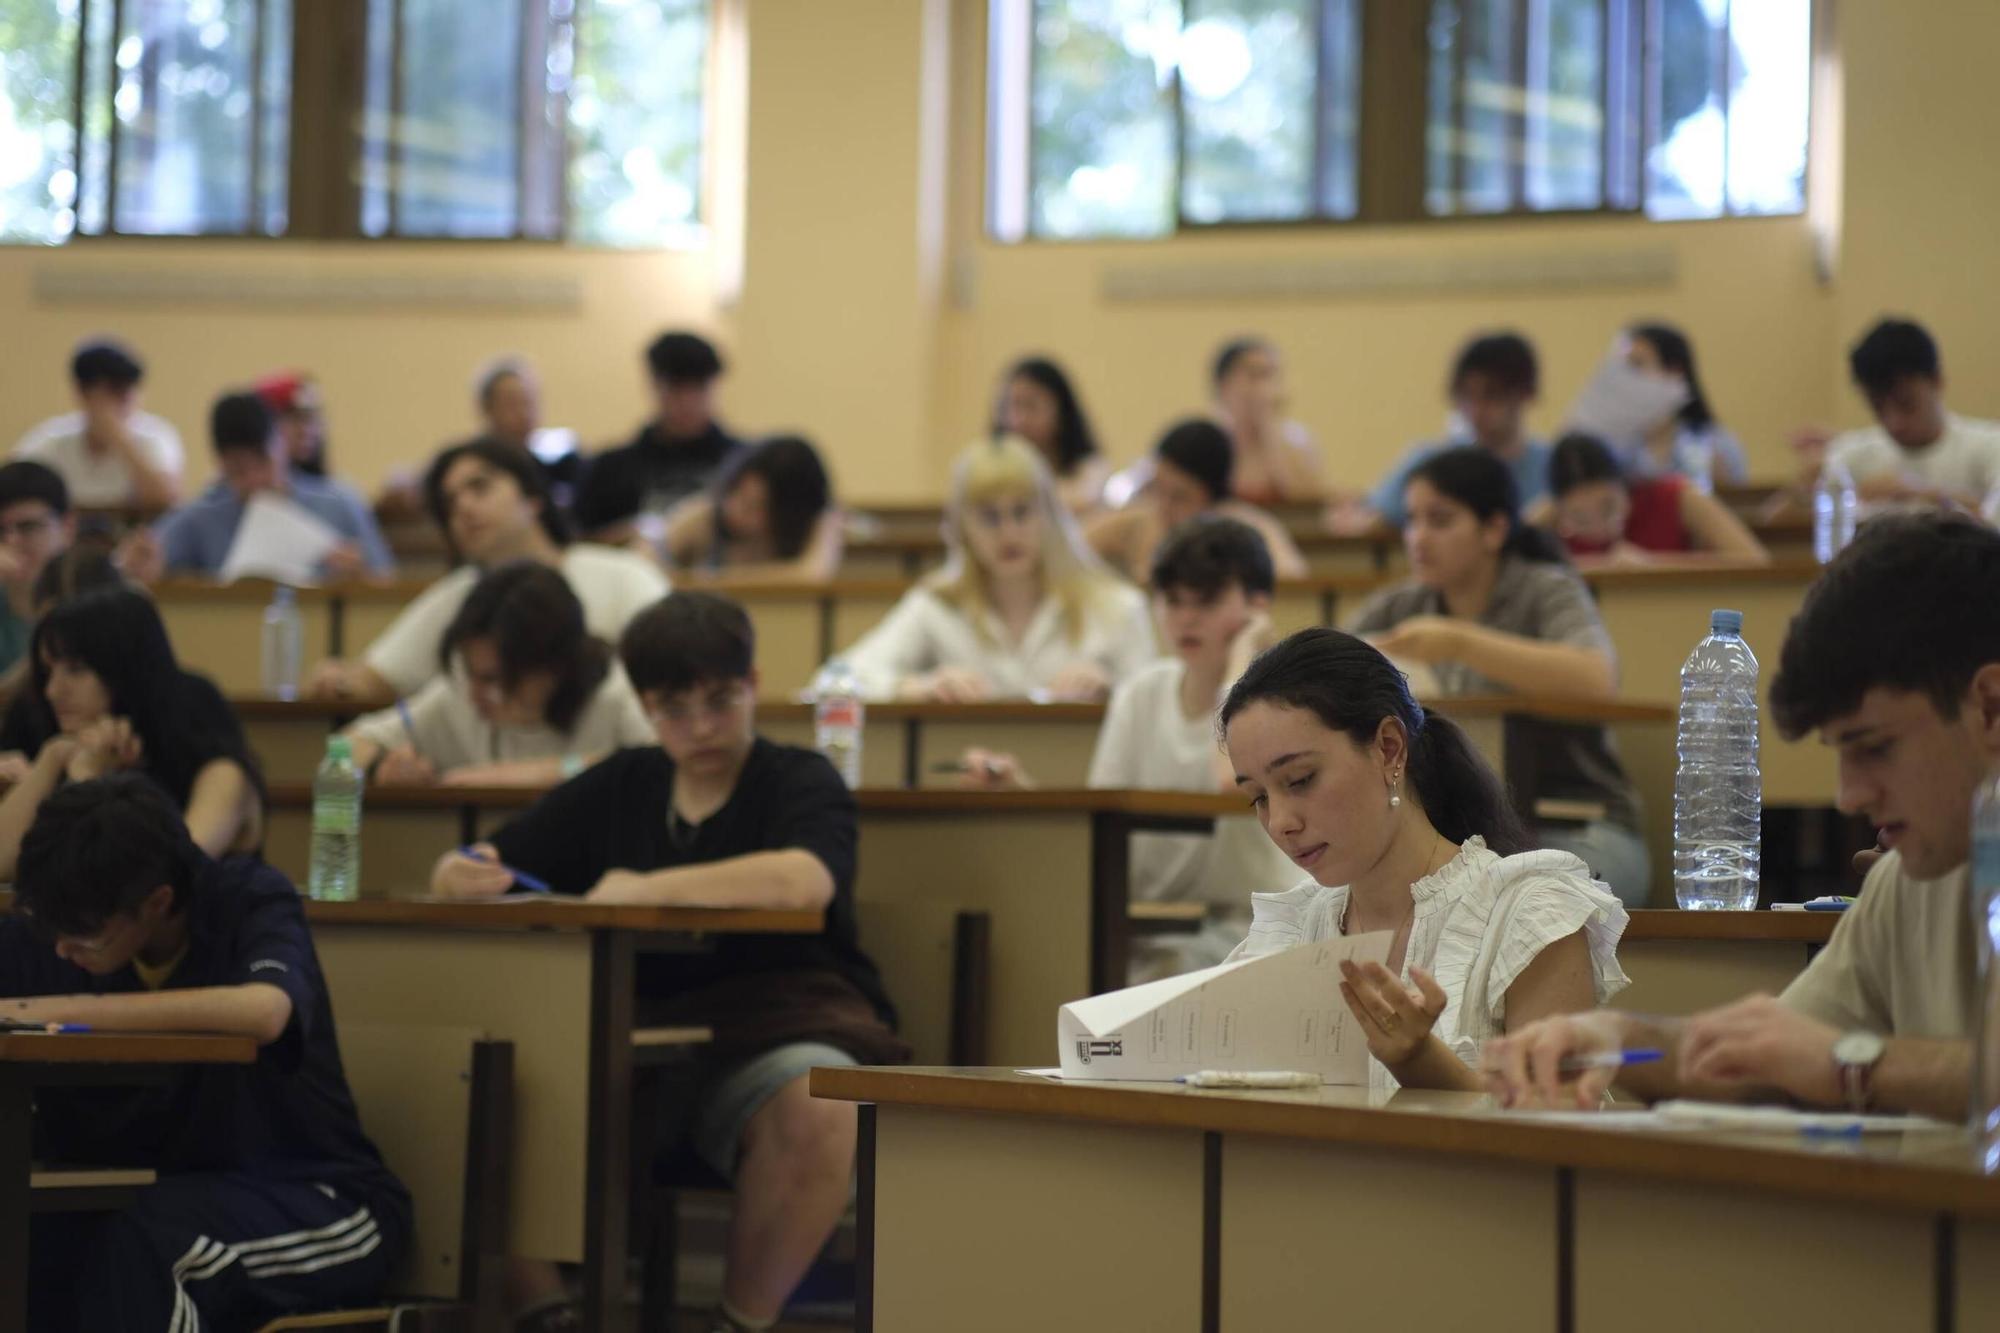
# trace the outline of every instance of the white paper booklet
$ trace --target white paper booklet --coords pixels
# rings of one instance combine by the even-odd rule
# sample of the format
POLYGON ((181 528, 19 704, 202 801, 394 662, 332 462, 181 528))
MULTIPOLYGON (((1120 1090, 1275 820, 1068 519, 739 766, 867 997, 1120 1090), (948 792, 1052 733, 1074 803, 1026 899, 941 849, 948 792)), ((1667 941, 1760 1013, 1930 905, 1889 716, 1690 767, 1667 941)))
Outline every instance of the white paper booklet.
POLYGON ((1685 405, 1689 392, 1684 384, 1635 369, 1625 361, 1621 350, 1616 349, 1604 360, 1571 407, 1565 422, 1565 429, 1594 435, 1615 447, 1638 440, 1685 405))
POLYGON ((1340 995, 1338 964, 1344 960, 1385 962, 1392 933, 1380 932, 1301 945, 1280 953, 1226 964, 1065 1004, 1057 1016, 1061 1074, 1065 1079, 1167 1081, 1204 1070, 1285 1070, 1318 1073, 1326 1083, 1364 1085, 1368 1082, 1366 1043, 1340 995))
POLYGON ((308 586, 318 582, 320 561, 343 540, 337 531, 317 516, 288 498, 262 491, 248 501, 233 543, 217 576, 226 583, 245 577, 260 577, 295 586, 308 586))

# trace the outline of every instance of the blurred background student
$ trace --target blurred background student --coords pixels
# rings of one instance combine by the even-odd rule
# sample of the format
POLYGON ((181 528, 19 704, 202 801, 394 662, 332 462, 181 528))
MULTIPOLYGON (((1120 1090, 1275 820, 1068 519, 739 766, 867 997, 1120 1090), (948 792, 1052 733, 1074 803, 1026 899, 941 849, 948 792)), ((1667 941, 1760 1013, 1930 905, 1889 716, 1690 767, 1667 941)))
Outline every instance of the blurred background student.
POLYGON ((1169 533, 1199 515, 1228 517, 1257 531, 1267 550, 1279 578, 1299 578, 1309 573, 1307 563, 1286 528, 1266 511, 1232 495, 1235 453, 1227 434, 1213 421, 1198 418, 1180 421, 1164 434, 1149 459, 1151 475, 1144 488, 1120 509, 1096 515, 1085 523, 1084 534, 1096 554, 1135 582, 1144 583, 1151 573, 1156 553, 1169 533))
POLYGON ((1699 489, 1712 489, 1712 484, 1739 485, 1748 480, 1748 467, 1742 443, 1716 419, 1700 379, 1691 342, 1681 330, 1663 323, 1650 322, 1632 325, 1625 333, 1625 356, 1629 365, 1644 373, 1673 381, 1686 388, 1687 399, 1677 412, 1654 426, 1622 454, 1620 460, 1631 477, 1639 481, 1672 474, 1697 483, 1699 489))
POLYGON ((1319 498, 1324 490, 1323 463, 1318 447, 1303 424, 1289 417, 1283 363, 1275 345, 1260 337, 1252 336, 1230 340, 1215 354, 1211 372, 1211 391, 1215 414, 1234 446, 1233 495, 1253 504, 1266 505, 1286 500, 1310 501, 1319 498))
POLYGON ((1771 555, 1745 524, 1728 507, 1676 472, 1641 479, 1629 477, 1606 443, 1590 435, 1571 434, 1559 440, 1550 458, 1550 523, 1572 557, 1582 560, 1649 564, 1693 554, 1722 557, 1741 563, 1768 563, 1771 555))
POLYGON ((709 492, 686 499, 667 515, 659 549, 669 569, 678 574, 717 581, 746 580, 826 582, 837 574, 843 549, 843 516, 835 503, 830 478, 817 450, 801 436, 780 436, 763 441, 735 458, 709 492))
POLYGON ((1081 517, 1102 505, 1105 485, 1111 473, 1110 464, 1099 448, 1084 409, 1067 373, 1052 359, 1030 355, 1013 364, 1003 378, 995 411, 994 434, 1021 437, 1036 448, 1055 477, 1058 491, 1067 509, 1081 517))
POLYGON ((948 563, 908 592, 877 627, 841 655, 871 697, 967 702, 991 698, 1103 699, 1115 685, 1154 658, 1156 649, 1143 595, 1107 572, 1087 550, 1036 449, 1020 439, 1006 437, 967 448, 954 468, 951 498, 945 514, 948 563))

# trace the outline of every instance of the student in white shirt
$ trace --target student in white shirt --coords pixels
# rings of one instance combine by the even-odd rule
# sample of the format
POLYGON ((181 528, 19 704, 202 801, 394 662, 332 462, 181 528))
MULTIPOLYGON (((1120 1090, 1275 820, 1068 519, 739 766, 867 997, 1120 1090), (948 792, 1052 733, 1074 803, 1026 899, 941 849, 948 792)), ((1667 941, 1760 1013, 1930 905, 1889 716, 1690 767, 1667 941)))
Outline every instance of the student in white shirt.
POLYGON ((486 573, 465 600, 445 636, 439 658, 447 674, 435 677, 402 706, 363 716, 347 729, 356 762, 374 782, 471 786, 553 786, 617 749, 654 743, 654 730, 607 642, 588 633, 582 605, 560 572, 532 561, 516 561, 486 573))
POLYGON ((1858 497, 1866 501, 1916 501, 1958 506, 1979 512, 2000 482, 2000 423, 1964 418, 1947 411, 1944 398, 1945 384, 1937 345, 1927 332, 1914 322, 1893 319, 1880 321, 1851 350, 1849 360, 1853 381, 1865 396, 1878 424, 1838 435, 1825 446, 1824 466, 1842 466, 1853 480, 1858 497))
MULTIPOLYGON (((1160 550, 1151 572, 1155 616, 1172 655, 1147 666, 1115 689, 1097 739, 1087 780, 1091 788, 1205 792, 1234 791, 1233 777, 1218 745, 1215 710, 1225 689, 1274 638, 1269 615, 1275 580, 1270 554, 1256 531, 1233 518, 1198 517, 1175 530, 1160 550)), ((1131 985, 1216 964, 1241 940, 1249 923, 1250 893, 1287 884, 1294 874, 1282 853, 1253 825, 1243 819, 1219 820, 1213 834, 1138 834, 1131 841, 1130 893, 1137 901, 1199 901, 1210 905, 1201 931, 1134 943, 1129 973, 1131 985)), ((965 754, 963 786, 992 790, 1032 787, 1035 783, 1011 754, 974 749, 965 754)))
POLYGON ((1400 670, 1369 644, 1335 629, 1301 630, 1256 659, 1224 700, 1219 714, 1238 789, 1249 798, 1268 836, 1309 877, 1288 892, 1256 895, 1251 933, 1232 957, 1252 957, 1339 935, 1390 932, 1388 964, 1344 964, 1341 991, 1371 1053, 1371 1086, 1480 1090, 1480 1044, 1545 1017, 1598 1006, 1629 983, 1615 955, 1628 915, 1575 855, 1533 850, 1497 778, 1454 723, 1417 705, 1400 670))
POLYGON ((967 702, 993 698, 1099 699, 1156 655, 1144 595, 1105 572, 1085 547, 1038 452, 1023 440, 1005 437, 971 446, 958 460, 945 519, 948 563, 911 590, 877 627, 842 655, 870 697, 967 702))
POLYGON ((413 694, 439 671, 439 645, 482 570, 522 558, 559 569, 580 601, 591 633, 614 640, 636 613, 668 594, 668 582, 656 564, 630 551, 570 545, 567 524, 552 501, 544 472, 529 453, 496 442, 477 441, 443 451, 431 466, 425 487, 428 506, 455 556, 467 562, 420 593, 356 661, 329 660, 315 668, 307 687, 314 697, 384 699, 413 694))
POLYGON ((1085 525, 1085 537, 1099 556, 1137 582, 1145 582, 1167 533, 1199 515, 1209 514, 1231 518, 1252 528, 1262 539, 1278 577, 1299 579, 1309 572, 1305 559, 1289 532, 1269 513, 1233 496, 1234 449, 1226 432, 1211 420, 1192 418, 1178 422, 1163 435, 1148 461, 1152 473, 1143 490, 1122 508, 1092 517, 1085 525))
POLYGON ((13 450, 13 458, 44 463, 64 478, 73 504, 83 507, 135 507, 160 510, 178 502, 183 461, 182 441, 168 422, 139 410, 139 387, 145 370, 130 349, 109 340, 94 340, 77 347, 70 369, 80 409, 42 422, 22 437, 13 450))

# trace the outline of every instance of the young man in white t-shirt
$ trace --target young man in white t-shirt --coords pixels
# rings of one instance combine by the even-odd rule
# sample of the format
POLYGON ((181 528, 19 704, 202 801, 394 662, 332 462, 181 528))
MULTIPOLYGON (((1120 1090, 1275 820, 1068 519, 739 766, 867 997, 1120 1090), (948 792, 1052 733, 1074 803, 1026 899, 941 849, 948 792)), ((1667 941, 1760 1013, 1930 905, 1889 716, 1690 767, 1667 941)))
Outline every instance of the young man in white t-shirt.
POLYGON ((42 422, 24 435, 14 448, 12 458, 45 464, 64 479, 71 503, 84 507, 168 508, 179 501, 183 456, 181 440, 171 424, 138 409, 143 367, 128 349, 111 341, 93 340, 78 347, 72 359, 71 374, 79 409, 42 422))
MULTIPOLYGON (((1150 575, 1156 620, 1171 654, 1120 683, 1111 697, 1091 762, 1087 783, 1092 788, 1211 792, 1233 790, 1234 776, 1221 754, 1214 722, 1217 703, 1255 655, 1277 639, 1269 615, 1275 580, 1270 552, 1256 530, 1235 519, 1204 515, 1175 528, 1158 550, 1150 575)), ((1130 865, 1132 899, 1146 901, 1191 901, 1211 904, 1202 929, 1193 935, 1166 936, 1135 945, 1129 977, 1135 983, 1219 963, 1247 931, 1251 892, 1274 891, 1298 882, 1299 872, 1250 818, 1218 820, 1213 834, 1144 834, 1133 837, 1130 865)), ((1011 755, 974 749, 964 756, 964 784, 988 790, 1034 786, 1034 781, 1011 755)))
POLYGON ((1878 425, 1842 433, 1826 444, 1824 466, 1844 467, 1863 501, 1931 502, 1980 511, 2000 483, 2000 424, 1957 416, 1946 409, 1941 361, 1935 341, 1918 323, 1887 318, 1878 323, 1849 351, 1852 380, 1866 398, 1878 425))

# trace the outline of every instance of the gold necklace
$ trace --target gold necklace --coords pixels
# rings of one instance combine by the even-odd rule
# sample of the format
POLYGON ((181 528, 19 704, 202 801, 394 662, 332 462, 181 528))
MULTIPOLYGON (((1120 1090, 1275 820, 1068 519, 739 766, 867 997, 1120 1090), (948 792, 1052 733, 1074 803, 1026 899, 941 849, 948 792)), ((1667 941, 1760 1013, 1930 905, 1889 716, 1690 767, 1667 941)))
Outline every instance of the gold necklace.
MULTIPOLYGON (((1434 833, 1434 844, 1425 870, 1413 884, 1427 878, 1435 871, 1442 846, 1447 844, 1440 833, 1434 833)), ((1416 902, 1413 894, 1408 912, 1392 937, 1390 952, 1394 953, 1396 941, 1413 923, 1416 902)), ((1348 919, 1353 899, 1351 887, 1348 897, 1343 903, 1343 908, 1337 927, 1339 933, 1344 936, 1348 933, 1348 919)))

